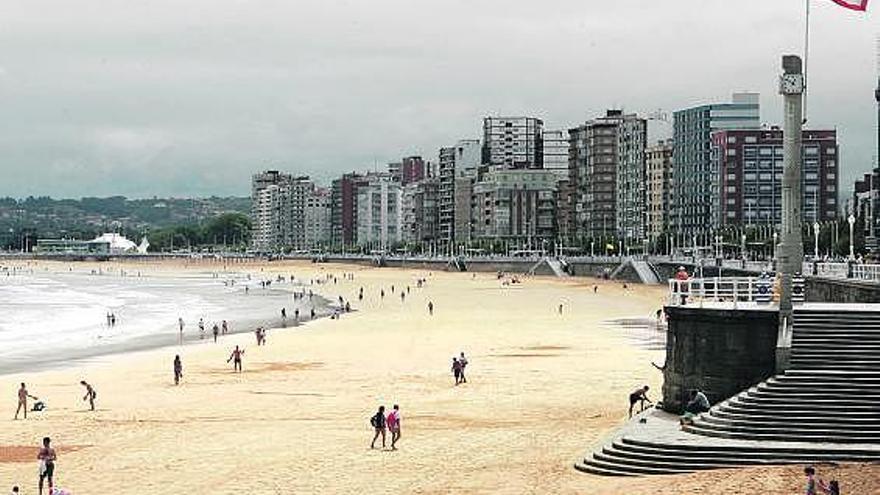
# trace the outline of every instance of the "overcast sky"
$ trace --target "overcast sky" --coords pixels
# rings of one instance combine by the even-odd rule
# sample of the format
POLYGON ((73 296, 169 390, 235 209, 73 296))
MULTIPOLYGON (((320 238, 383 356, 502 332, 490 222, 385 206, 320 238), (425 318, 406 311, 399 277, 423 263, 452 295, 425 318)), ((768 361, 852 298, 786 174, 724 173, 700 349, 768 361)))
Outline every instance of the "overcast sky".
MULTIPOLYGON (((343 171, 369 169, 414 153, 436 161, 438 147, 480 136, 482 116, 530 114, 544 119, 547 128, 567 128, 614 107, 637 112, 671 111, 700 103, 726 101, 733 90, 761 91, 762 121, 779 124, 782 104, 776 93, 781 54, 802 51, 804 0, 529 0, 262 0, 5 0, 0 3, 0 195, 76 197, 91 195, 164 196, 247 195, 251 173, 270 167, 311 176, 324 184, 343 171)), ((880 0, 868 15, 846 11, 827 0, 814 0, 809 106, 810 126, 837 128, 842 153, 843 189, 850 189, 853 178, 870 169, 876 150, 876 108, 872 99, 876 78, 875 38, 880 29, 880 0)), ((669 125, 652 121, 652 136, 669 134, 669 125)))

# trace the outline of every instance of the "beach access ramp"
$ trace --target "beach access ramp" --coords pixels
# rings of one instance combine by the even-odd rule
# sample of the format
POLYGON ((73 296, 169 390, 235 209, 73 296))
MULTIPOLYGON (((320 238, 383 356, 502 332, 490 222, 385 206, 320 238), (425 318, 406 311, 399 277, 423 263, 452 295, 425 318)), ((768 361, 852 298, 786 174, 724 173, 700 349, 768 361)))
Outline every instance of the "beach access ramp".
POLYGON ((554 258, 544 257, 529 269, 528 273, 531 275, 554 275, 561 278, 569 277, 570 275, 566 269, 566 265, 564 261, 554 258))
POLYGON ((656 285, 660 284, 660 280, 654 268, 646 260, 639 260, 632 258, 628 258, 610 274, 612 279, 624 278, 624 275, 633 275, 642 283, 648 285, 656 285))

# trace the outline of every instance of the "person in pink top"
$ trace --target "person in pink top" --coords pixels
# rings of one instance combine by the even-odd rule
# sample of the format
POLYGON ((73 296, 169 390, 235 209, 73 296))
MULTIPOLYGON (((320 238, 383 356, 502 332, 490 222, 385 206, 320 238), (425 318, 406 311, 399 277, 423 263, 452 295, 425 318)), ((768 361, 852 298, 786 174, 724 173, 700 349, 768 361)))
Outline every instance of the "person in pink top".
POLYGON ((392 411, 388 415, 386 419, 386 425, 391 434, 391 450, 396 450, 396 442, 400 439, 401 433, 401 417, 398 404, 395 404, 392 411))

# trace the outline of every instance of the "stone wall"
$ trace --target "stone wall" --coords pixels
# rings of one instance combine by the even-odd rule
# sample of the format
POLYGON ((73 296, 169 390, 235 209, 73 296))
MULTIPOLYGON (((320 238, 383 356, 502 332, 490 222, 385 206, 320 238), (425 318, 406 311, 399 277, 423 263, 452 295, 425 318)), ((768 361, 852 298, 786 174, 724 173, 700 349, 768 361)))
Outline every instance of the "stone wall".
POLYGON ((880 303, 880 284, 847 280, 839 280, 823 278, 807 277, 805 281, 805 295, 807 302, 859 303, 880 303))
POLYGON ((686 402, 690 390, 696 388, 703 390, 713 405, 738 393, 774 374, 776 361, 775 353, 778 327, 778 312, 774 309, 730 310, 690 307, 669 307, 665 308, 668 318, 667 347, 663 391, 663 406, 665 410, 679 414, 686 402))

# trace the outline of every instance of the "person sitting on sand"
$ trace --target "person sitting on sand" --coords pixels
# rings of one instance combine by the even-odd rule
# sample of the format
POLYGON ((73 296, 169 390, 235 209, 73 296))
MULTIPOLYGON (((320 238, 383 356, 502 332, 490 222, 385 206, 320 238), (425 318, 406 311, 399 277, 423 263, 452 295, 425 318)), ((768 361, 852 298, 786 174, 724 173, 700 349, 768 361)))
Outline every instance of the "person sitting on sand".
POLYGON ((819 482, 819 486, 823 493, 827 495, 840 495, 839 482, 836 480, 830 480, 827 486, 820 478, 819 482))
POLYGON ((804 471, 806 478, 806 486, 805 495, 817 495, 817 481, 815 477, 815 468, 809 466, 804 469, 804 471))
POLYGON ((27 414, 28 410, 27 405, 27 399, 30 397, 36 401, 40 400, 38 398, 28 393, 26 386, 24 382, 22 382, 18 391, 18 406, 15 415, 14 419, 18 420, 18 415, 21 410, 24 414, 24 419, 27 419, 27 414))
POLYGON ((176 355, 173 362, 174 381, 175 385, 179 385, 180 380, 182 377, 182 363, 179 355, 176 355))
POLYGON ((382 448, 385 449, 386 435, 386 421, 384 413, 385 409, 385 406, 379 406, 377 413, 370 418, 370 423, 375 431, 374 437, 371 443, 371 449, 375 449, 375 442, 381 434, 382 440, 382 448))
POLYGON ((640 404, 640 412, 644 411, 645 407, 645 401, 652 405, 652 401, 647 397, 647 393, 649 390, 649 386, 645 385, 644 387, 637 389, 629 395, 629 416, 631 419, 633 412, 633 408, 636 403, 640 404))
POLYGON ((240 372, 242 371, 242 361, 241 357, 244 353, 244 349, 240 349, 238 345, 236 345, 230 356, 227 360, 227 364, 228 362, 233 361, 235 371, 240 372))
POLYGON ((86 388, 86 393, 83 397, 83 401, 89 400, 90 410, 95 411, 95 406, 96 392, 91 384, 87 383, 85 380, 81 380, 80 384, 86 388))
POLYGON ((39 451, 37 457, 39 461, 39 494, 43 494, 43 488, 44 480, 48 481, 49 494, 53 493, 53 488, 54 484, 53 480, 55 465, 57 457, 55 450, 50 445, 51 440, 48 436, 43 439, 43 446, 39 451))
POLYGON ((391 450, 396 450, 396 444, 402 434, 400 433, 401 427, 401 418, 399 410, 399 406, 395 404, 392 411, 388 415, 386 419, 386 424, 391 434, 391 450))
POLYGON ((710 403, 706 395, 698 389, 691 390, 690 399, 685 407, 685 411, 693 414, 697 414, 708 411, 710 408, 710 403))

